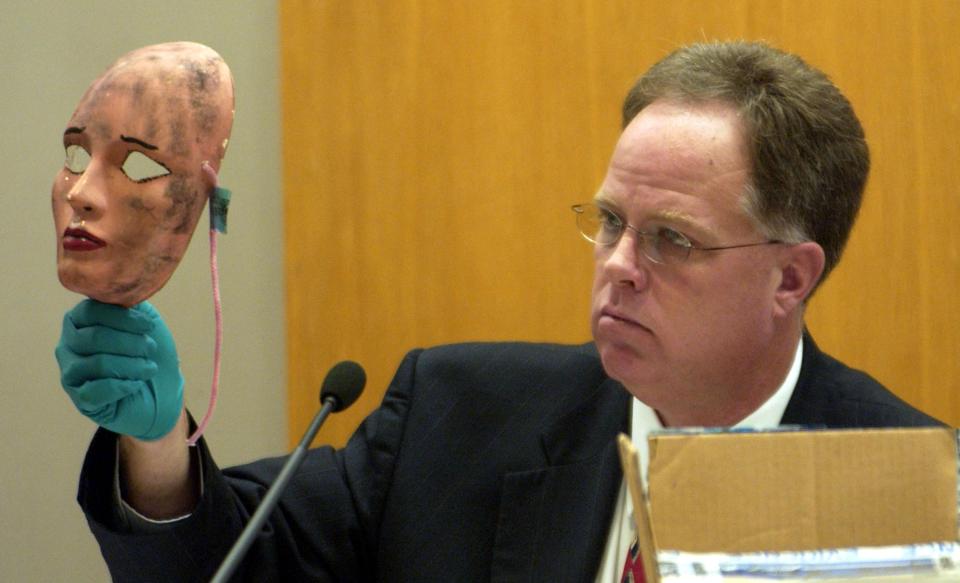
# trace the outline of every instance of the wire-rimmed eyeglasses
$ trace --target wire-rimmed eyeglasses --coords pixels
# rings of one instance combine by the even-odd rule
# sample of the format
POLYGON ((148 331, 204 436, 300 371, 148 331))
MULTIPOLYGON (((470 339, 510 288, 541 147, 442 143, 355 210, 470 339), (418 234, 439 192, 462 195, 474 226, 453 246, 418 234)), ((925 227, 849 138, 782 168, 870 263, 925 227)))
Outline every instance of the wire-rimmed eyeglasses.
POLYGON ((636 233, 640 252, 653 263, 670 265, 682 263, 688 259, 692 250, 705 251, 715 251, 778 244, 783 241, 774 240, 723 246, 703 247, 695 245, 687 236, 676 230, 663 226, 652 232, 645 232, 631 225, 610 209, 592 203, 576 204, 571 207, 576 214, 577 225, 582 236, 588 241, 603 246, 613 246, 618 242, 626 230, 630 229, 636 233))

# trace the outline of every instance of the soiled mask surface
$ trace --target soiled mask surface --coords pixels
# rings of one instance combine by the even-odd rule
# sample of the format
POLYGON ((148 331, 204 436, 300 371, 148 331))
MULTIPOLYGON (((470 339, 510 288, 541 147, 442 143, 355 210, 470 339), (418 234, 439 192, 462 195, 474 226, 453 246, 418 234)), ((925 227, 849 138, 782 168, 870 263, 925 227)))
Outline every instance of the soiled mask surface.
POLYGON ((52 206, 57 238, 57 263, 59 280, 68 289, 105 303, 131 306, 150 297, 167 282, 185 252, 213 184, 201 169, 205 160, 217 171, 226 149, 233 121, 233 82, 224 59, 208 47, 194 43, 180 42, 143 47, 122 57, 89 86, 68 123, 63 136, 65 161, 52 186, 52 206))

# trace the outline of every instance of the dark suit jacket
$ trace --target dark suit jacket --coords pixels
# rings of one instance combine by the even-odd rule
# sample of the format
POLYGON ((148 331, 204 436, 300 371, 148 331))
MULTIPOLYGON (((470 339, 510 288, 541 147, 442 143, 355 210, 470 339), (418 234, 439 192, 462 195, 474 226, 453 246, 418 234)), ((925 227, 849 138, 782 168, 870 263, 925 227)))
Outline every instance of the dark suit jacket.
MULTIPOLYGON (((621 478, 614 436, 628 430, 629 393, 605 375, 593 345, 571 346, 497 343, 445 346, 406 355, 380 407, 367 418, 343 450, 313 449, 238 573, 243 581, 593 581, 599 564, 621 478)), ((78 497, 116 581, 209 580, 284 461, 279 457, 220 472, 202 443, 205 492, 193 515, 155 534, 138 533, 124 524, 111 496, 115 461, 115 436, 102 430, 95 437, 84 465, 78 497)), ((833 427, 911 426, 937 424, 935 420, 910 407, 865 374, 850 369, 819 351, 807 337, 800 377, 782 422, 833 427)))

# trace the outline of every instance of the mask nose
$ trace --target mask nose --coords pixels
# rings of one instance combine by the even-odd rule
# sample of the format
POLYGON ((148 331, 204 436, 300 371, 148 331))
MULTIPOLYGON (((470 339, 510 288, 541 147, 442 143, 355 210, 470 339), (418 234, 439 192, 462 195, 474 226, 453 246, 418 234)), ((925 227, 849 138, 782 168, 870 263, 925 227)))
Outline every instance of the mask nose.
POLYGON ((66 201, 76 215, 86 219, 95 217, 102 213, 106 198, 106 183, 102 172, 98 165, 91 163, 81 175, 76 175, 72 185, 65 195, 66 201))

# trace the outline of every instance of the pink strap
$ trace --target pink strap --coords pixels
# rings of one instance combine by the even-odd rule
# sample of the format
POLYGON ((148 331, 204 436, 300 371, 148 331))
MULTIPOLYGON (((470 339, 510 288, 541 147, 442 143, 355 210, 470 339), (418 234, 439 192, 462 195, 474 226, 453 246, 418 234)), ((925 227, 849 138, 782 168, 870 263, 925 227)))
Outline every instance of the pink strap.
MULTIPOLYGON (((193 434, 187 440, 188 446, 194 446, 204 432, 212 416, 217 401, 220 372, 222 337, 223 333, 222 322, 222 315, 217 258, 217 234, 215 229, 211 227, 209 232, 210 264, 215 321, 215 343, 214 352, 213 375, 208 408, 193 434)), ((218 178, 216 173, 208 163, 204 162, 201 168, 213 182, 213 188, 218 187, 218 178)))

